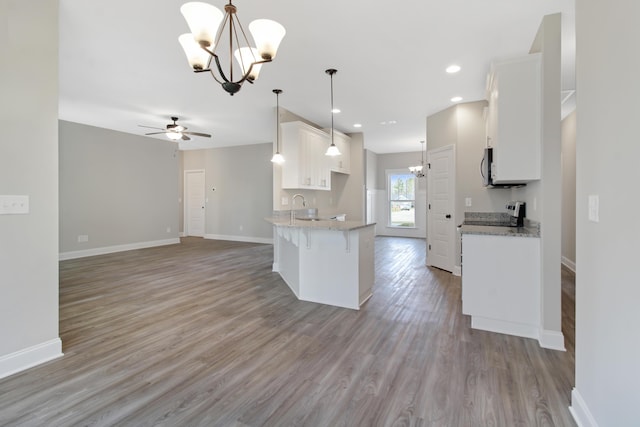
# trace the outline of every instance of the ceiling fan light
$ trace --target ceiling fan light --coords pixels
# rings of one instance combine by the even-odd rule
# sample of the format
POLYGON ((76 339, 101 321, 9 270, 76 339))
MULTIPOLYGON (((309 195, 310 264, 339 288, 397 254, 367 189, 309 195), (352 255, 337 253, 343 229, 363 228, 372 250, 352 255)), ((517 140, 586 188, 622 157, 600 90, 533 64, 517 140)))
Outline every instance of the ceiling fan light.
POLYGON ((276 152, 273 156, 271 160, 271 162, 278 164, 281 164, 285 162, 285 160, 283 156, 278 152, 276 152))
MULTIPOLYGON (((247 72, 252 63, 260 60, 259 52, 256 48, 248 47, 243 47, 236 50, 234 55, 242 70, 243 75, 247 72)), ((254 64, 251 68, 251 72, 247 78, 252 81, 257 80, 262 64, 254 64)))
POLYGON ((190 29, 194 39, 200 46, 209 47, 213 47, 218 28, 223 19, 224 15, 222 11, 210 4, 201 2, 189 2, 182 5, 180 9, 190 29))
POLYGON ((208 63, 210 56, 195 40, 191 33, 186 33, 181 35, 178 39, 184 51, 190 66, 195 70, 202 70, 208 67, 208 63))
POLYGON ((328 148, 325 154, 327 156, 336 156, 341 155, 340 151, 334 143, 332 143, 328 148))
POLYGON ((282 25, 275 21, 267 19, 259 19, 252 21, 249 25, 249 29, 255 41, 259 55, 262 60, 273 60, 276 56, 277 50, 286 32, 285 28, 282 25))
POLYGON ((166 134, 168 138, 175 141, 176 140, 180 140, 183 136, 184 135, 180 132, 167 132, 166 134))

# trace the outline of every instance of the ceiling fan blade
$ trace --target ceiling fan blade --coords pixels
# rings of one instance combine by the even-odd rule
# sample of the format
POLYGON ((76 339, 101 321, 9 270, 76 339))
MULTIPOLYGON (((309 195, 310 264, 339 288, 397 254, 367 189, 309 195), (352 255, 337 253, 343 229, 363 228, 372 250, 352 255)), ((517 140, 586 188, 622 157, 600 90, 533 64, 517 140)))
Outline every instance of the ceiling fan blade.
POLYGON ((151 129, 164 130, 163 128, 155 127, 148 126, 142 125, 137 125, 140 127, 149 128, 151 129))
POLYGON ((211 136, 212 135, 208 134, 197 132, 182 132, 183 134, 187 134, 197 136, 210 138, 211 136))
POLYGON ((164 134, 168 133, 165 131, 160 132, 147 133, 144 135, 151 135, 164 134))
POLYGON ((192 139, 187 136, 183 134, 182 138, 180 139, 187 141, 192 139))

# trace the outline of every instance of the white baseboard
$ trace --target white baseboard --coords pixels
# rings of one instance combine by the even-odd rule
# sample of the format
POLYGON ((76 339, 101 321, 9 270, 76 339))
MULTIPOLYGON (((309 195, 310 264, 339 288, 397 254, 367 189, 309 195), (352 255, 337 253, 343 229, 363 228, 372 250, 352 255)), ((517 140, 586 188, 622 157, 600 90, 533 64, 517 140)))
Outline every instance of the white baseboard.
POLYGON ((205 234, 204 237, 206 239, 221 240, 254 243, 269 244, 273 244, 273 238, 263 238, 248 236, 219 235, 215 234, 205 234))
POLYGON ((461 276, 461 266, 458 265, 454 265, 452 273, 455 276, 461 276))
POLYGON ((566 266, 568 268, 574 273, 576 273, 576 267, 575 262, 571 260, 564 256, 562 256, 562 261, 561 259, 562 264, 566 266))
POLYGON ((62 342, 59 337, 46 342, 0 357, 0 379, 14 374, 35 366, 63 356, 62 349, 62 342))
POLYGON ((571 405, 569 408, 571 414, 579 427, 598 427, 598 425, 589 409, 588 408, 584 400, 577 389, 573 388, 571 395, 571 405))
POLYGON ((154 241, 142 242, 112 246, 96 248, 78 251, 63 252, 59 254, 59 260, 67 260, 105 254, 120 252, 131 250, 175 244, 180 244, 180 238, 173 238, 171 239, 160 240, 154 241))
POLYGON ((493 332, 501 333, 528 338, 538 339, 538 328, 532 325, 488 318, 477 316, 471 316, 471 324, 472 328, 493 332))
POLYGON ((564 335, 559 331, 544 330, 540 330, 539 343, 541 347, 554 350, 562 351, 566 351, 564 343, 564 335))

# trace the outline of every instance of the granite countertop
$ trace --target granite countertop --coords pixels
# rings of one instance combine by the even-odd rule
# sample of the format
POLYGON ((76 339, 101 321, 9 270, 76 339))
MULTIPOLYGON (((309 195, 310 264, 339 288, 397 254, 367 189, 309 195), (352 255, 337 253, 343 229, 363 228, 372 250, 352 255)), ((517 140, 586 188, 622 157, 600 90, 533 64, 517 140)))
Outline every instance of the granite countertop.
POLYGON ((375 223, 366 223, 362 221, 343 221, 328 219, 319 219, 313 220, 295 219, 292 224, 289 218, 275 216, 275 217, 264 218, 269 222, 278 227, 296 228, 317 229, 345 231, 354 230, 375 225, 375 223))
POLYGON ((510 218, 508 214, 500 213, 488 213, 466 212, 464 221, 460 228, 461 234, 490 235, 513 237, 527 237, 540 238, 540 223, 529 220, 525 218, 524 227, 510 227, 510 218))

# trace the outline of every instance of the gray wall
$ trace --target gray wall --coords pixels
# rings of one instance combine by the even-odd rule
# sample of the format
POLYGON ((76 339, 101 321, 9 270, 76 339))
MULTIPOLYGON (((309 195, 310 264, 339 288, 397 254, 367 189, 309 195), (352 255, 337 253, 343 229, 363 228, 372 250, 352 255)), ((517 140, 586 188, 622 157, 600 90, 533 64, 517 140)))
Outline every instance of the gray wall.
POLYGON ((60 253, 64 253, 132 244, 143 245, 168 239, 177 239, 179 230, 178 217, 178 163, 177 146, 172 141, 139 136, 60 120, 59 135, 60 147, 60 253), (88 236, 88 242, 78 242, 78 235, 88 236))
POLYGON ((0 47, 2 51, 2 76, 0 80, 1 106, 0 116, 3 140, 0 146, 0 195, 29 195, 30 213, 25 215, 0 215, 0 269, 2 276, 0 285, 0 377, 11 372, 60 354, 61 347, 58 335, 58 71, 58 1, 42 0, 25 1, 19 0, 0 1, 0 47), (32 358, 29 350, 41 345, 42 355, 32 358))
POLYGON ((563 263, 573 269, 575 269, 576 251, 576 115, 575 111, 562 120, 562 257, 563 263))
MULTIPOLYGON (((270 160, 272 155, 272 144, 261 144, 187 151, 183 152, 183 170, 205 170, 205 191, 206 203, 205 226, 205 237, 221 239, 264 242, 272 238, 272 226, 263 219, 272 215, 272 164, 270 160)), ((184 230, 183 223, 180 231, 184 230)))
MULTIPOLYGON (((458 104, 435 114, 427 118, 427 150, 437 149, 450 145, 455 145, 456 153, 455 224, 460 224, 464 219, 464 212, 506 212, 505 206, 508 201, 512 200, 511 190, 499 188, 487 188, 483 186, 480 171, 480 163, 484 153, 486 132, 483 111, 486 105, 485 100, 458 104), (472 206, 466 207, 465 198, 471 198, 472 206)), ((456 267, 460 267, 460 245, 456 244, 456 267)))
POLYGON ((574 409, 586 409, 590 412, 592 425, 625 427, 640 425, 638 385, 640 381, 640 341, 636 327, 640 322, 640 289, 638 277, 638 238, 640 234, 638 188, 640 181, 637 96, 640 92, 640 59, 637 46, 640 35, 640 2, 628 0, 576 1, 577 53, 577 168, 576 335, 576 384, 572 399, 574 409), (588 195, 599 195, 599 223, 588 220, 588 195))
MULTIPOLYGON (((413 152, 382 154, 377 154, 377 178, 376 213, 375 218, 377 223, 376 230, 376 235, 422 238, 426 238, 426 204, 427 184, 426 177, 417 180, 416 202, 415 206, 416 224, 416 229, 411 229, 388 227, 389 217, 389 212, 386 171, 393 170, 401 170, 409 173, 408 166, 419 165, 421 158, 421 152, 413 152)), ((417 140, 416 145, 420 145, 417 140)))

